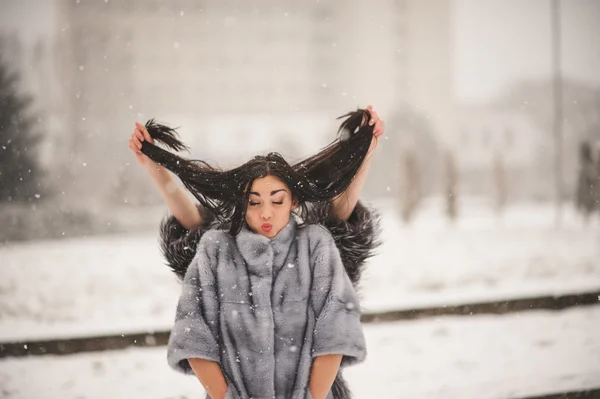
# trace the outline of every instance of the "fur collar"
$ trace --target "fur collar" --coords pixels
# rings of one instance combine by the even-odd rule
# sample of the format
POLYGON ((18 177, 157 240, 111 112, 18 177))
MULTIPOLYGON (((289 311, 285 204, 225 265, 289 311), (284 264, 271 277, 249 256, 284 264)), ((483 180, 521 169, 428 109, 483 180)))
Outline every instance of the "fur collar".
POLYGON ((247 264, 249 270, 258 275, 262 275, 271 274, 273 268, 280 268, 284 263, 290 248, 291 244, 295 238, 297 229, 297 224, 292 214, 289 223, 272 238, 269 238, 258 233, 253 232, 245 222, 242 228, 235 238, 239 251, 247 264))
MULTIPOLYGON (((355 286, 359 283, 365 260, 374 255, 375 250, 379 245, 379 216, 375 210, 368 208, 359 201, 347 222, 330 217, 330 211, 327 204, 316 204, 311 209, 306 223, 320 223, 331 233, 338 248, 347 273, 355 286)), ((195 254, 198 243, 202 235, 207 231, 213 229, 224 229, 223 225, 219 224, 212 216, 199 207, 203 223, 195 229, 188 231, 171 215, 163 219, 160 228, 160 244, 162 252, 167 264, 180 279, 182 279, 195 254)), ((294 222, 293 228, 299 228, 293 218, 294 222)), ((269 238, 261 236, 266 240, 269 238)))

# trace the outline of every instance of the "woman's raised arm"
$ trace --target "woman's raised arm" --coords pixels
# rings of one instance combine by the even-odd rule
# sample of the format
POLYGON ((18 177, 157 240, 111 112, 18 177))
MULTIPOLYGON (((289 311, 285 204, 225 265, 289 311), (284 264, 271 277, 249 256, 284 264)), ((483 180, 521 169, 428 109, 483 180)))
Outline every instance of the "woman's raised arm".
POLYGON ((153 161, 141 152, 142 145, 142 141, 146 140, 150 143, 154 144, 154 141, 143 124, 136 122, 136 126, 129 141, 129 146, 135 154, 138 161, 149 173, 170 211, 183 227, 189 230, 194 228, 201 224, 202 218, 195 202, 182 185, 178 184, 174 176, 165 168, 153 161))
POLYGON ((371 118, 369 124, 374 126, 373 138, 368 153, 356 175, 346 190, 340 195, 333 200, 333 211, 337 218, 341 220, 348 220, 354 209, 357 203, 367 176, 371 161, 371 158, 376 147, 380 136, 385 132, 385 125, 384 121, 380 119, 376 112, 372 110, 370 104, 366 109, 371 114, 371 118))

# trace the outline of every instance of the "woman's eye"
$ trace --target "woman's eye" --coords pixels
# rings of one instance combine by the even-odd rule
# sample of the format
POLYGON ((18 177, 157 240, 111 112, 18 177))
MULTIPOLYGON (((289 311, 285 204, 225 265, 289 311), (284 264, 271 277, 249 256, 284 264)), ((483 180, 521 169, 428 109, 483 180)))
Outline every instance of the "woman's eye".
POLYGON ((273 202, 273 204, 275 204, 279 205, 283 204, 283 201, 279 202, 273 202))
POLYGON ((250 207, 251 206, 255 206, 261 204, 257 202, 249 202, 250 207))

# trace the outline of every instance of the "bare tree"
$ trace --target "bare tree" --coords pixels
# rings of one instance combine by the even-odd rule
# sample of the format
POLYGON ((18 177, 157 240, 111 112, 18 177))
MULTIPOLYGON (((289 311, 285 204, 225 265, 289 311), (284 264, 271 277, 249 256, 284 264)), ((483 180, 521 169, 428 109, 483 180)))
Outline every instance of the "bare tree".
POLYGON ((421 199, 420 175, 418 161, 416 153, 412 148, 404 151, 402 158, 402 173, 401 190, 399 195, 401 210, 401 214, 403 221, 407 223, 411 221, 416 211, 421 199))
POLYGON ((446 209, 445 209, 447 217, 453 222, 458 216, 458 180, 459 180, 457 167, 455 158, 452 152, 448 151, 445 156, 445 189, 446 209))
POLYGON ((595 159, 593 148, 588 141, 584 141, 580 146, 579 158, 580 162, 577 180, 576 199, 576 204, 577 208, 583 215, 586 222, 589 221, 590 215, 595 211, 600 212, 600 183, 600 159, 595 159))
POLYGON ((507 203, 508 199, 507 174, 504 159, 501 153, 496 153, 494 158, 493 165, 493 176, 494 196, 495 212, 499 215, 503 212, 507 203))

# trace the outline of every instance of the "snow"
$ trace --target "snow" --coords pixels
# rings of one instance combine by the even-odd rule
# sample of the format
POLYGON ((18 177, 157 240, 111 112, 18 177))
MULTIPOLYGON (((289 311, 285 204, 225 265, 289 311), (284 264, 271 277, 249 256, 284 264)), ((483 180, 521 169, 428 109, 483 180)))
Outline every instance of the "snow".
POLYGON ((585 227, 571 208, 567 208, 560 228, 555 228, 553 209, 550 204, 527 204, 509 208, 502 218, 495 217, 483 203, 468 202, 468 212, 460 217, 455 225, 449 224, 442 213, 443 205, 434 200, 425 205, 428 211, 421 215, 409 226, 398 223, 398 215, 391 210, 393 204, 380 204, 384 210, 382 221, 384 234, 380 254, 369 263, 364 279, 363 306, 368 310, 399 309, 447 304, 445 305, 545 295, 555 295, 600 290, 600 227, 598 223, 585 227))
MULTIPOLYGON (((369 261, 360 293, 364 310, 370 311, 446 305, 564 293, 574 293, 600 289, 600 225, 596 221, 585 227, 570 208, 566 208, 562 227, 555 228, 551 204, 522 204, 509 208, 502 219, 494 217, 485 203, 468 201, 456 225, 449 224, 441 213, 443 207, 434 200, 425 203, 422 211, 409 227, 400 223, 391 202, 374 204, 382 211, 384 244, 377 255, 369 261)), ((0 247, 0 341, 166 330, 171 327, 180 286, 175 276, 165 265, 158 246, 158 226, 152 232, 13 244, 0 247)))
MULTIPOLYGON (((454 399, 486 399, 513 398, 584 389, 599 388, 600 381, 600 306, 567 309, 561 312, 535 311, 500 316, 444 317, 365 326, 369 354, 365 363, 346 369, 345 375, 357 399, 377 398, 454 399)), ((139 398, 154 399, 203 397, 200 383, 192 376, 184 376, 170 369, 166 361, 166 348, 142 348, 61 356, 47 356, 0 359, 0 383, 3 397, 14 399, 139 398)))

